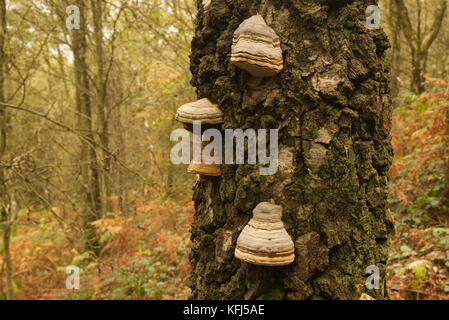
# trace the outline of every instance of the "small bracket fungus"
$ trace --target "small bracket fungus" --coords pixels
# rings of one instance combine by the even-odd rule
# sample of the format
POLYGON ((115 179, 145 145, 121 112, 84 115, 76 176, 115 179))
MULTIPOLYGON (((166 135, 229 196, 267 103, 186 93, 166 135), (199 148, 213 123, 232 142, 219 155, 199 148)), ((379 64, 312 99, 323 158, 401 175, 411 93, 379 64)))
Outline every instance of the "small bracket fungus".
POLYGON ((218 105, 214 104, 207 98, 203 98, 203 99, 183 105, 177 110, 176 116, 176 120, 182 123, 187 131, 193 132, 193 121, 201 121, 202 128, 205 129, 212 127, 218 127, 223 121, 223 113, 218 107, 218 105))
MULTIPOLYGON (((220 165, 215 162, 219 162, 217 160, 213 163, 208 164, 203 161, 199 163, 191 162, 188 168, 188 173, 193 174, 197 174, 209 176, 221 176, 221 169, 220 165)), ((201 146, 201 153, 203 153, 203 151, 204 147, 209 143, 207 142, 203 142, 201 146)), ((214 153, 210 156, 214 157, 214 153)))
POLYGON ((278 266, 287 265, 293 262, 295 258, 294 251, 294 244, 291 238, 285 229, 281 219, 282 215, 282 207, 280 206, 271 204, 267 202, 261 202, 253 211, 253 217, 242 231, 237 240, 237 245, 235 251, 235 257, 250 263, 258 265, 273 266, 278 266))
MULTIPOLYGON (((177 111, 176 116, 176 120, 183 123, 185 129, 193 133, 193 121, 201 121, 201 135, 207 128, 213 128, 220 129, 220 126, 223 121, 223 114, 216 104, 213 104, 209 99, 205 98, 200 100, 183 105, 177 111)), ((210 176, 221 176, 221 168, 219 164, 215 163, 208 164, 203 162, 197 163, 191 162, 188 168, 188 172, 192 174, 198 174, 210 176)), ((205 145, 204 142, 201 147, 201 154, 205 145)))
POLYGON ((268 26, 260 15, 255 15, 242 23, 237 29, 234 34, 231 56, 231 62, 238 67, 249 72, 252 75, 256 77, 270 77, 280 72, 283 68, 283 62, 282 51, 280 47, 280 39, 273 29, 268 26))

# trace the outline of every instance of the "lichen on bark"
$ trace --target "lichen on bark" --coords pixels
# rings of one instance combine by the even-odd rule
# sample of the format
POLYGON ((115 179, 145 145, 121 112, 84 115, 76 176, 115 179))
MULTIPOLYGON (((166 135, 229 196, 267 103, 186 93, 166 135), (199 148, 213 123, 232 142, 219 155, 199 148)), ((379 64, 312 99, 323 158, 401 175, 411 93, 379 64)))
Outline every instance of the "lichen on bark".
POLYGON ((377 1, 273 0, 212 0, 208 11, 204 12, 199 1, 191 58, 192 83, 200 99, 206 97, 219 105, 224 114, 223 129, 279 129, 279 170, 274 176, 260 176, 258 165, 222 165, 222 177, 201 177, 194 189, 195 214, 192 228, 191 277, 192 299, 358 299, 365 290, 365 268, 374 264, 381 269, 381 288, 367 292, 377 299, 388 298, 385 283, 389 233, 392 229, 392 224, 386 213, 388 171, 393 157, 390 141, 391 113, 388 72, 384 65, 385 50, 390 46, 383 30, 368 30, 365 26, 365 8, 377 1), (251 217, 253 208, 260 202, 271 200, 283 207, 283 222, 296 245, 296 261, 286 267, 267 267, 251 265, 236 259, 233 254, 237 237, 251 217), (241 22, 258 12, 280 37, 284 61, 284 70, 274 77, 258 80, 229 63, 233 34, 241 22))

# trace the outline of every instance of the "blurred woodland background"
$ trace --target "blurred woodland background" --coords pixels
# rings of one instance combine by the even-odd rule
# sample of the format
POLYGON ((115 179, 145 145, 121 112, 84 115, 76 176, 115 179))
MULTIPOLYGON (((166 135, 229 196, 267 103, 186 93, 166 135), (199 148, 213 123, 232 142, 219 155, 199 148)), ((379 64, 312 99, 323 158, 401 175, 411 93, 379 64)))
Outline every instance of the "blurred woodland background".
MULTIPOLYGON (((184 165, 176 166, 169 161, 171 131, 182 126, 175 122, 174 113, 180 105, 195 99, 195 93, 190 85, 189 56, 197 5, 196 0, 0 0, 0 235, 0 299, 184 299, 188 297, 187 277, 189 272, 190 225, 194 212, 191 196, 194 177, 188 175, 184 165), (76 265, 82 269, 80 290, 66 290, 67 265, 76 265), (78 30, 67 30, 68 5, 77 5, 80 9, 82 27, 78 30)), ((384 0, 379 3, 381 11, 381 26, 390 37, 389 61, 394 109, 392 130, 395 158, 390 174, 390 210, 395 222, 396 230, 391 242, 388 290, 392 299, 449 299, 449 88, 449 25, 447 0, 384 0)))

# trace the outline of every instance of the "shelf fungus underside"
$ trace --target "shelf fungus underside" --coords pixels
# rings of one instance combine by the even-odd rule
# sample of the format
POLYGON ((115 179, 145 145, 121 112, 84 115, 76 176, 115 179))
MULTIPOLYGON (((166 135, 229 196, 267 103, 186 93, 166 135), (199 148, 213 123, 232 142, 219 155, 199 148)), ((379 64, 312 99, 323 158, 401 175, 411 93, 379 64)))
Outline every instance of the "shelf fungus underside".
POLYGON ((231 62, 238 67, 247 71, 255 77, 269 77, 275 75, 283 69, 283 62, 282 51, 280 47, 280 41, 273 29, 268 26, 260 15, 256 15, 244 21, 235 32, 233 42, 231 56, 231 62))
MULTIPOLYGON (((203 162, 199 163, 195 163, 193 160, 189 165, 187 171, 191 174, 197 174, 209 176, 217 177, 222 175, 221 167, 219 163, 221 159, 217 157, 216 157, 214 152, 211 153, 212 159, 215 162, 211 163, 207 163, 203 162)), ((201 143, 201 154, 202 154, 205 147, 209 142, 205 141, 201 143)))
POLYGON ((191 163, 188 168, 188 173, 191 174, 197 174, 209 176, 218 177, 222 174, 220 165, 216 164, 207 164, 203 163, 197 164, 191 163))

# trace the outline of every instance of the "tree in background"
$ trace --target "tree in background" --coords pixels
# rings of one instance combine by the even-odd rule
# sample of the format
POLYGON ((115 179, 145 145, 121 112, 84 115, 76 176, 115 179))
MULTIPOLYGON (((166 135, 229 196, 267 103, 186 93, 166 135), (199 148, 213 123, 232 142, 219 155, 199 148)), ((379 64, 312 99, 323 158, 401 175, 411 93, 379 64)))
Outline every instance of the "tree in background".
POLYGON ((81 139, 81 150, 80 154, 81 170, 81 188, 80 193, 86 197, 85 204, 82 214, 83 218, 84 232, 86 240, 86 248, 98 253, 98 244, 92 223, 102 217, 102 207, 99 163, 93 130, 93 118, 91 92, 91 85, 88 72, 88 59, 86 9, 85 1, 77 1, 76 4, 80 11, 80 29, 73 29, 73 49, 75 77, 76 83, 76 96, 78 123, 79 130, 88 138, 87 144, 85 139, 81 139))
POLYGON ((416 19, 411 18, 408 10, 403 0, 395 0, 396 10, 400 17, 400 26, 411 52, 411 62, 412 66, 411 77, 411 91, 417 94, 421 94, 425 90, 424 85, 425 80, 424 75, 427 69, 427 64, 430 48, 438 36, 447 10, 447 0, 438 0, 438 2, 433 15, 433 21, 429 29, 425 28, 426 27, 424 18, 422 14, 422 8, 423 2, 418 0, 417 3, 417 15, 416 19), (416 22, 416 26, 412 26, 412 19, 416 22))
POLYGON ((194 188, 195 214, 192 226, 191 279, 192 298, 197 299, 357 299, 364 289, 367 266, 376 265, 380 270, 380 289, 369 292, 378 299, 387 298, 385 282, 388 253, 388 235, 393 226, 386 212, 388 171, 393 158, 390 140, 391 107, 388 73, 384 68, 385 51, 390 45, 382 30, 369 31, 365 26, 365 10, 374 1, 267 1, 211 1, 210 10, 200 9, 196 22, 195 35, 192 42, 191 68, 193 75, 192 83, 200 99, 206 97, 219 105, 224 113, 224 128, 279 129, 279 172, 272 176, 259 176, 259 167, 251 165, 223 165, 223 175, 218 178, 202 176, 194 188), (258 203, 272 200, 283 207, 283 221, 297 248, 295 264, 284 267, 263 267, 242 262, 234 257, 236 239, 258 203), (285 69, 277 76, 257 81, 230 63, 230 52, 234 32, 242 21, 259 13, 280 37, 285 69))
POLYGON ((387 24, 389 28, 389 34, 391 42, 390 59, 391 89, 391 93, 392 97, 396 97, 400 91, 401 83, 400 74, 401 76, 401 48, 400 15, 397 11, 395 0, 388 0, 388 19, 387 24))
POLYGON ((5 255, 6 275, 6 298, 11 300, 13 295, 12 280, 12 265, 10 251, 10 243, 12 222, 11 211, 11 200, 8 194, 8 190, 6 178, 6 170, 4 160, 5 160, 6 152, 8 129, 8 122, 6 106, 1 104, 2 103, 6 103, 6 92, 5 88, 6 84, 7 46, 7 25, 6 4, 6 0, 0 0, 0 230, 3 230, 3 254, 5 255))
MULTIPOLYGON (((99 251, 101 244, 93 222, 106 216, 134 215, 136 199, 151 196, 151 190, 156 190, 166 197, 177 197, 180 191, 188 190, 191 179, 185 174, 185 168, 172 165, 168 156, 170 132, 178 125, 173 120, 177 106, 192 98, 193 91, 188 84, 190 76, 188 61, 193 16, 197 13, 190 0, 151 1, 141 2, 124 0, 111 2, 93 1, 41 0, 34 1, 18 0, 13 3, 5 1, 5 18, 8 11, 8 37, 2 33, 6 50, 2 51, 2 58, 7 60, 1 64, 3 86, 5 98, 0 100, 1 129, 7 136, 9 142, 1 156, 1 169, 7 178, 0 186, 7 188, 9 199, 2 188, 2 207, 17 213, 17 220, 11 223, 11 211, 3 211, 0 227, 3 239, 10 239, 9 232, 13 233, 12 242, 22 234, 16 232, 19 225, 31 226, 37 230, 45 227, 40 221, 49 214, 55 222, 64 240, 69 242, 75 251, 80 253, 99 251), (69 5, 77 5, 81 11, 81 29, 68 30, 65 23, 69 15, 66 10, 69 5), (10 229, 2 228, 11 225, 10 229)), ((4 254, 0 255, 0 274, 5 281, 5 294, 14 283, 11 266, 15 259, 8 259, 8 241, 0 240, 4 254)))

